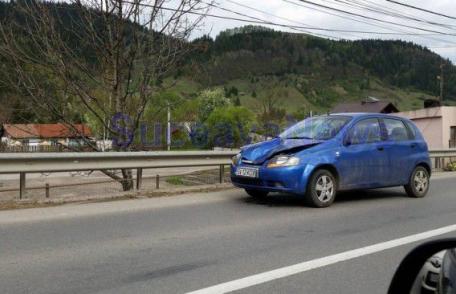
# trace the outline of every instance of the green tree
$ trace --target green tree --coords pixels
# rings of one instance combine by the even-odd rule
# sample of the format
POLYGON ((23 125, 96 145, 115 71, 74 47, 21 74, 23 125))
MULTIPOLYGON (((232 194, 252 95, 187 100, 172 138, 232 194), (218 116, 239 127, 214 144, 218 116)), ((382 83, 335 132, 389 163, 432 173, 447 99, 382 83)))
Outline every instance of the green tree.
POLYGON ((244 145, 248 137, 248 134, 255 120, 254 114, 246 108, 241 106, 227 106, 225 107, 221 107, 216 109, 211 113, 206 122, 206 126, 208 131, 208 143, 209 147, 219 146, 220 147, 238 147, 244 145))
POLYGON ((199 107, 198 120, 201 122, 205 122, 214 110, 217 108, 231 105, 231 100, 226 97, 223 88, 216 88, 214 89, 207 89, 202 91, 197 98, 199 102, 199 107))

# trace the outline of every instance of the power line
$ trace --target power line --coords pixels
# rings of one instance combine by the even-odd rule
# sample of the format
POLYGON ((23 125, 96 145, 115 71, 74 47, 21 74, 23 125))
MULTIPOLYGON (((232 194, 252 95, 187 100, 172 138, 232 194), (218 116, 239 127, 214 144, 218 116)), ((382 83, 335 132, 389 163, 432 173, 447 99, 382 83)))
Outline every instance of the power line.
POLYGON ((355 16, 363 18, 377 21, 403 27, 411 28, 417 30, 435 33, 443 35, 448 35, 455 36, 455 34, 452 34, 439 31, 422 28, 399 23, 385 20, 372 17, 352 12, 321 4, 313 2, 306 0, 297 0, 297 1, 309 4, 315 6, 320 7, 331 10, 336 11, 355 16))
MULTIPOLYGON (((323 13, 334 16, 344 19, 353 21, 366 24, 370 26, 377 27, 385 29, 396 32, 398 32, 406 34, 410 33, 402 30, 385 26, 380 24, 370 22, 352 17, 344 15, 341 15, 336 13, 306 5, 307 4, 297 3, 293 2, 289 0, 282 0, 282 1, 301 7, 309 9, 323 13)), ((415 34, 417 35, 424 36, 429 36, 436 35, 438 34, 415 34)), ((416 35, 413 33, 411 33, 411 34, 416 35)))
MULTIPOLYGON (((379 8, 379 9, 387 12, 391 12, 400 15, 402 15, 410 17, 417 17, 416 15, 399 10, 386 6, 384 6, 373 1, 369 0, 345 0, 347 1, 360 3, 374 8, 379 8)), ((427 20, 424 18, 420 18, 425 20, 427 20)), ((447 25, 453 27, 455 26, 447 25)))
MULTIPOLYGON (((275 18, 281 19, 286 21, 299 24, 308 26, 308 24, 298 21, 284 17, 278 16, 274 14, 270 13, 266 11, 255 8, 232 0, 225 0, 225 1, 241 7, 242 7, 271 16, 275 18)), ((319 34, 312 32, 308 31, 304 31, 312 34, 314 34, 318 36, 324 36, 322 37, 341 39, 339 38, 334 36, 319 34)))
POLYGON ((332 15, 344 19, 351 20, 357 22, 366 24, 372 26, 387 29, 391 31, 400 32, 404 34, 396 34, 399 35, 405 35, 427 39, 435 41, 444 42, 452 44, 456 44, 456 42, 441 39, 431 36, 442 36, 437 34, 422 34, 412 33, 398 29, 385 26, 380 24, 369 22, 365 20, 359 19, 345 15, 341 15, 334 12, 329 11, 321 9, 301 3, 296 3, 289 0, 282 0, 282 1, 301 7, 309 9, 330 15, 332 15))
POLYGON ((427 46, 427 48, 434 49, 445 49, 456 48, 456 46, 427 46))
POLYGON ((188 11, 165 7, 142 3, 137 3, 126 1, 123 2, 125 3, 163 10, 166 11, 174 11, 172 12, 180 11, 185 14, 189 14, 210 17, 220 19, 230 20, 248 23, 263 24, 271 25, 293 29, 303 29, 312 30, 333 32, 352 33, 369 34, 378 35, 399 35, 418 36, 422 36, 431 35, 433 34, 411 33, 401 33, 379 32, 372 31, 354 30, 333 29, 329 28, 317 27, 303 26, 291 25, 263 20, 252 20, 241 18, 225 16, 207 13, 198 12, 194 11, 188 11))
MULTIPOLYGON (((359 19, 352 17, 338 14, 334 12, 329 11, 320 9, 313 6, 310 6, 303 3, 296 3, 289 0, 281 0, 294 5, 313 10, 338 17, 344 19, 355 21, 360 23, 364 23, 369 25, 384 28, 393 31, 404 33, 408 33, 408 36, 415 36, 419 38, 448 43, 451 44, 456 44, 456 42, 451 41, 434 37, 438 34, 414 34, 409 32, 394 28, 387 27, 383 25, 376 23, 369 22, 365 20, 359 19)), ((400 35, 402 34, 397 34, 400 35)))
MULTIPOLYGON (((275 17, 283 19, 290 22, 293 22, 307 26, 309 26, 308 24, 297 22, 293 20, 282 18, 268 12, 257 9, 234 1, 229 0, 225 0, 236 5, 253 10, 259 12, 275 17)), ((211 3, 207 3, 200 1, 201 2, 221 10, 236 14, 242 16, 259 21, 262 21, 269 22, 259 18, 245 14, 226 8, 211 3)), ((309 31, 308 30, 298 29, 295 28, 294 30, 301 32, 304 32, 308 34, 315 35, 322 37, 329 38, 340 39, 340 38, 323 34, 321 34, 309 31)))
POLYGON ((364 10, 372 12, 378 14, 385 15, 397 18, 404 18, 413 21, 423 23, 430 25, 442 27, 448 29, 452 29, 455 27, 450 25, 437 22, 431 21, 413 16, 406 15, 398 12, 394 12, 388 11, 380 7, 374 7, 359 2, 355 0, 332 0, 334 1, 354 8, 360 10, 364 10))
MULTIPOLYGON (((410 17, 409 15, 405 14, 401 11, 394 10, 376 3, 372 1, 366 0, 334 0, 332 1, 340 2, 347 5, 354 6, 347 2, 351 2, 359 6, 373 8, 370 10, 374 11, 379 10, 378 13, 384 13, 387 15, 399 18, 400 17, 408 18, 412 18, 417 20, 421 20, 415 17, 410 17), (368 2, 366 3, 362 2, 368 2)), ((345 17, 326 11, 317 10, 320 11, 332 15, 338 16, 338 17, 351 19, 358 22, 365 23, 370 25, 390 29, 388 30, 404 32, 403 30, 394 29, 379 25, 380 24, 373 24, 369 22, 360 20, 355 18, 345 17)), ((434 37, 430 36, 419 36, 419 38, 427 39, 435 41, 444 42, 452 44, 456 44, 456 42, 451 41, 434 37)), ((316 8, 305 6, 302 4, 294 3, 297 5, 316 10, 316 8)), ((452 29, 450 25, 448 25, 447 29, 452 29)), ((423 22, 427 22, 427 20, 422 20, 423 22)), ((322 0, 328 2, 330 0, 322 0)), ((285 0, 283 1, 290 2, 285 0)))
POLYGON ((456 21, 456 17, 447 15, 442 13, 437 12, 422 8, 408 4, 392 0, 386 0, 386 1, 399 5, 414 9, 426 12, 432 14, 444 17, 451 19, 455 19, 456 21))

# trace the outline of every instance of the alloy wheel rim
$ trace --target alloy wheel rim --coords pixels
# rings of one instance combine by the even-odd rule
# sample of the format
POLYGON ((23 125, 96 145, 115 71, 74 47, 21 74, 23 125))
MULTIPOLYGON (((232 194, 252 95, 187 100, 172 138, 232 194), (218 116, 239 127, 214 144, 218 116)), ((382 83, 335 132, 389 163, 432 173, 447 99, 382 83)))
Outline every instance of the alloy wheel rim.
POLYGON ((426 190, 428 186, 428 178, 426 174, 423 170, 420 170, 416 172, 414 178, 414 182, 415 190, 419 193, 424 193, 426 190))
POLYGON ((333 181, 330 177, 326 175, 322 175, 317 179, 316 184, 316 188, 315 186, 317 198, 322 202, 329 202, 332 198, 334 194, 334 185, 333 181))

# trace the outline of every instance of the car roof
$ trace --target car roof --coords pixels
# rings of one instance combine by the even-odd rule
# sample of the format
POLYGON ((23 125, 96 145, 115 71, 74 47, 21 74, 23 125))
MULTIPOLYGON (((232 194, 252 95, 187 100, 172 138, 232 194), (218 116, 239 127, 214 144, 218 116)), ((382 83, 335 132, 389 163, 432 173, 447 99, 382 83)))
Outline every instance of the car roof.
POLYGON ((350 116, 354 118, 365 117, 377 117, 392 118, 396 118, 404 120, 407 120, 403 117, 392 114, 374 113, 370 113, 356 112, 350 113, 346 112, 348 113, 332 113, 328 115, 333 116, 350 116))

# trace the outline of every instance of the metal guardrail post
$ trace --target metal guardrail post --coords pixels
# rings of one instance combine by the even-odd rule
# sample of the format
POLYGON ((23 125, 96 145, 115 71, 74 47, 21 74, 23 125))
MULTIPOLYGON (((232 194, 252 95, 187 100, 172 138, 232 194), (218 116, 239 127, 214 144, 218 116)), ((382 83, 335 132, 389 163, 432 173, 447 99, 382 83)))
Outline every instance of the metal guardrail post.
POLYGON ((20 182, 19 184, 20 188, 19 195, 19 199, 21 199, 25 198, 26 190, 26 174, 25 172, 21 172, 20 175, 20 182))
POLYGON ((219 170, 219 183, 222 184, 224 180, 224 165, 220 165, 219 170))
POLYGON ((142 168, 138 168, 137 170, 136 179, 136 189, 139 190, 141 189, 142 183, 142 173, 143 169, 142 168))
POLYGON ((45 196, 46 198, 50 198, 50 187, 49 183, 46 183, 45 186, 45 196))
POLYGON ((159 189, 160 177, 157 173, 156 178, 156 189, 159 189))

